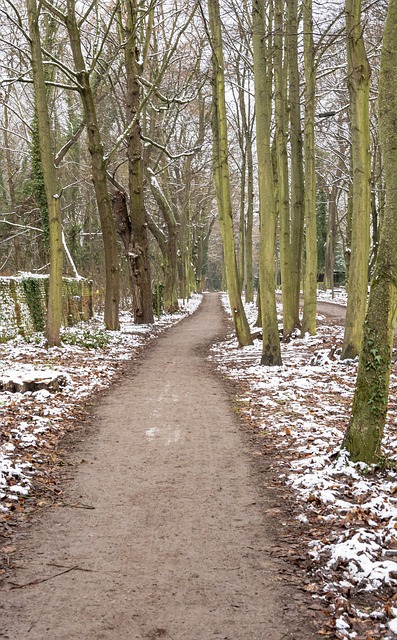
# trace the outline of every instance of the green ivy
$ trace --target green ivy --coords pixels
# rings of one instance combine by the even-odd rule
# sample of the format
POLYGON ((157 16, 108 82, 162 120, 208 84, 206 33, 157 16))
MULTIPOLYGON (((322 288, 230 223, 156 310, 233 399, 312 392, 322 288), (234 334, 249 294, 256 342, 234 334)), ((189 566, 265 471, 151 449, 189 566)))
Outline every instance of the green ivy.
POLYGON ((44 331, 45 327, 45 320, 43 312, 41 297, 42 293, 40 285, 40 280, 37 278, 25 278, 22 283, 27 302, 33 321, 35 331, 44 331))
POLYGON ((90 349, 102 349, 108 347, 110 340, 109 335, 102 329, 96 331, 85 329, 79 332, 73 331, 65 331, 62 335, 62 342, 65 344, 84 347, 90 349))
POLYGON ((49 277, 44 279, 43 278, 44 291, 45 297, 46 307, 48 307, 49 297, 49 286, 50 282, 49 277))
MULTIPOLYGON (((25 274, 17 278, 0 278, 0 342, 14 338, 19 334, 27 337, 33 332, 41 333, 45 330, 46 320, 46 311, 48 307, 49 277, 35 276, 31 274, 25 274)), ((92 283, 86 281, 69 278, 63 278, 63 324, 75 325, 92 317, 92 283)), ((99 339, 100 347, 104 344, 104 339, 99 339)), ((86 336, 86 341, 89 341, 89 336, 86 336)))
POLYGON ((47 251, 49 250, 49 218, 48 207, 41 161, 39 142, 39 137, 37 119, 36 116, 32 123, 32 133, 30 150, 31 152, 32 174, 32 191, 41 213, 41 218, 44 241, 44 245, 47 251))
POLYGON ((152 297, 153 310, 156 316, 160 317, 163 311, 163 300, 164 286, 161 282, 155 285, 152 297))
POLYGON ((375 345, 376 343, 374 335, 375 331, 368 326, 365 321, 364 330, 366 337, 366 347, 365 352, 366 360, 365 367, 367 371, 376 374, 371 376, 371 394, 367 401, 372 413, 376 415, 383 415, 387 410, 388 397, 385 393, 384 385, 382 383, 383 378, 382 374, 385 368, 390 368, 390 362, 385 362, 385 358, 379 353, 375 345))

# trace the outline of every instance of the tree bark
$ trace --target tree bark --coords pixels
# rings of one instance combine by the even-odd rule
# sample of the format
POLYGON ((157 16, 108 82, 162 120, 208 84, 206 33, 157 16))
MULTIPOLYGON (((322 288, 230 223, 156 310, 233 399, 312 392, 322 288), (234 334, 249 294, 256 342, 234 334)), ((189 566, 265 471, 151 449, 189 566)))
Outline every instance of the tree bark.
POLYGON ((347 43, 348 69, 352 147, 352 170, 353 174, 352 191, 352 222, 351 253, 349 269, 348 294, 345 329, 341 358, 353 358, 359 353, 363 332, 363 326, 367 304, 368 284, 368 268, 370 233, 370 174, 371 168, 370 147, 369 111, 370 69, 362 36, 361 13, 362 0, 345 0, 347 43))
POLYGON ((153 196, 164 218, 167 228, 168 235, 167 240, 162 250, 163 255, 164 291, 163 297, 165 310, 170 313, 175 313, 178 309, 178 266, 177 261, 178 257, 177 234, 177 223, 171 203, 162 189, 152 171, 147 169, 148 180, 153 196))
MULTIPOLYGON (((5 99, 3 106, 4 112, 4 131, 3 131, 7 176, 6 180, 8 189, 8 202, 13 212, 13 222, 17 224, 16 207, 17 202, 16 198, 14 176, 14 168, 11 156, 11 146, 9 138, 9 132, 8 130, 9 126, 8 107, 5 99)), ((19 236, 16 234, 14 238, 14 269, 16 273, 22 269, 21 250, 21 245, 19 236)))
POLYGON ((252 340, 240 293, 237 263, 235 249, 228 157, 227 125, 224 71, 223 50, 219 4, 218 0, 208 0, 209 22, 210 26, 213 70, 213 116, 212 120, 213 136, 213 162, 215 183, 219 217, 223 242, 225 269, 227 287, 237 339, 240 347, 252 344, 252 340))
POLYGON ((302 273, 303 234, 304 222, 304 183, 303 150, 300 95, 300 78, 298 64, 298 0, 287 0, 287 47, 289 78, 290 143, 291 149, 291 243, 292 250, 291 259, 291 307, 292 323, 294 327, 300 327, 300 289, 302 273))
POLYGON ((261 364, 269 366, 276 366, 281 365, 281 353, 277 317, 274 270, 275 256, 276 222, 276 211, 274 197, 274 184, 270 143, 270 98, 271 86, 268 80, 267 67, 266 25, 265 21, 264 4, 261 0, 253 0, 253 45, 257 148, 260 226, 259 284, 260 290, 260 305, 262 321, 263 341, 261 364))
POLYGON ((326 244, 325 251, 324 285, 324 289, 331 289, 333 296, 334 294, 334 276, 335 254, 336 225, 337 213, 337 204, 336 200, 337 196, 337 186, 334 182, 328 195, 328 223, 326 244))
POLYGON ((245 290, 246 260, 246 215, 245 211, 246 193, 246 174, 247 166, 246 152, 244 143, 241 144, 241 169, 240 192, 240 205, 239 228, 239 240, 238 263, 239 280, 240 288, 240 294, 245 290))
POLYGON ((137 37, 137 17, 138 11, 137 0, 123 0, 126 11, 126 22, 124 30, 125 40, 124 52, 127 81, 127 114, 129 122, 135 122, 128 137, 129 190, 130 198, 131 234, 130 260, 133 290, 134 319, 137 324, 154 322, 153 313, 149 249, 143 186, 144 172, 143 149, 141 137, 141 129, 138 117, 141 98, 141 91, 138 81, 138 75, 142 73, 143 65, 136 60, 139 55, 137 37))
POLYGON ((254 302, 253 257, 253 229, 254 207, 254 168, 252 142, 252 126, 249 127, 246 137, 247 171, 247 204, 246 223, 245 246, 246 279, 245 296, 246 302, 254 302))
POLYGON ((90 82, 90 76, 86 67, 81 45, 80 34, 75 12, 75 0, 67 0, 67 14, 66 21, 79 88, 85 115, 89 151, 91 156, 92 176, 101 225, 104 248, 106 288, 105 293, 105 300, 104 321, 107 328, 113 330, 119 330, 119 299, 120 295, 119 274, 119 266, 116 231, 112 211, 111 200, 107 184, 107 166, 104 156, 104 151, 97 116, 93 92, 90 82))
POLYGON ((304 308, 302 326, 302 333, 308 333, 313 336, 316 332, 317 271, 317 240, 316 217, 316 185, 315 162, 315 138, 314 131, 315 109, 316 70, 314 60, 313 18, 312 11, 312 0, 306 0, 303 7, 304 39, 305 91, 304 157, 305 161, 305 198, 304 202, 306 235, 306 253, 304 299, 304 308))
MULTIPOLYGON (((241 290, 245 290, 245 302, 254 302, 253 266, 253 221, 254 199, 254 174, 252 141, 253 131, 253 118, 251 112, 251 100, 247 86, 247 82, 249 88, 249 75, 247 80, 248 70, 243 57, 239 56, 236 66, 236 74, 238 86, 238 104, 241 117, 241 130, 239 134, 242 157, 241 180, 240 243, 239 267, 241 290), (240 64, 244 64, 244 71, 242 75, 239 69, 240 64)), ((240 26, 240 38, 244 37, 243 31, 240 26)))
POLYGON ((383 38, 379 90, 379 122, 381 142, 383 154, 386 188, 386 206, 381 231, 380 243, 370 293, 366 317, 355 392, 350 422, 345 437, 343 445, 349 452, 352 460, 372 463, 380 461, 382 441, 387 410, 393 340, 396 323, 397 301, 397 254, 395 240, 397 233, 397 135, 396 128, 397 98, 397 86, 395 80, 395 71, 397 63, 397 0, 390 0, 383 38))
POLYGON ((63 260, 62 233, 60 198, 60 190, 56 173, 52 145, 51 125, 48 110, 44 69, 41 48, 39 25, 39 12, 37 7, 36 0, 27 0, 32 67, 33 82, 39 141, 41 164, 48 209, 49 223, 50 269, 48 302, 46 326, 46 337, 50 346, 60 345, 60 330, 62 315, 62 282, 63 260))
POLYGON ((284 40, 283 34, 285 29, 284 16, 284 0, 276 0, 275 7, 274 65, 275 95, 276 148, 278 197, 280 225, 280 262, 282 293, 283 317, 283 332, 284 340, 288 340, 294 328, 294 320, 292 306, 293 299, 292 290, 292 265, 289 184, 289 176, 287 146, 287 89, 286 64, 283 58, 284 40))

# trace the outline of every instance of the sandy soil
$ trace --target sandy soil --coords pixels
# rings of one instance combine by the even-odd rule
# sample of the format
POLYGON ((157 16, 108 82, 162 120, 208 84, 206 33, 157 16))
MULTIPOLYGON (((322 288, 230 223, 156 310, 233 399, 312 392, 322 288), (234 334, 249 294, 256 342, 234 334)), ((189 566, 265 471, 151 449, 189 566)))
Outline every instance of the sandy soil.
POLYGON ((224 321, 217 294, 207 294, 199 311, 160 338, 134 370, 108 392, 94 411, 93 432, 71 455, 70 462, 76 465, 73 479, 66 486, 62 507, 47 509, 19 538, 19 568, 0 594, 0 637, 16 640, 101 640, 153 640, 160 638, 175 640, 280 640, 284 639, 307 640, 317 637, 311 625, 310 597, 298 588, 302 578, 288 561, 288 546, 277 533, 283 529, 286 512, 281 490, 267 485, 263 467, 259 472, 250 440, 240 427, 226 384, 212 372, 206 357, 206 345, 224 331, 224 321))

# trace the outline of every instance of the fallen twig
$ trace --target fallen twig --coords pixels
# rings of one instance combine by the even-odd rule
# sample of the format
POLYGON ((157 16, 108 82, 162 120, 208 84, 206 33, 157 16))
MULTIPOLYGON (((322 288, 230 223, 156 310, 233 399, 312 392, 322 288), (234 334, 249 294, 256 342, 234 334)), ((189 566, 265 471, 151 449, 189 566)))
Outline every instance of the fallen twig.
POLYGON ((12 590, 17 589, 24 588, 30 586, 34 586, 65 574, 74 570, 83 570, 85 569, 81 569, 78 565, 71 567, 61 572, 48 577, 42 579, 38 579, 27 583, 21 584, 9 583, 12 584, 11 588, 12 590))
POLYGON ((92 510, 96 509, 95 508, 95 507, 90 505, 86 505, 82 503, 71 503, 59 502, 58 501, 57 506, 61 507, 78 508, 92 510))

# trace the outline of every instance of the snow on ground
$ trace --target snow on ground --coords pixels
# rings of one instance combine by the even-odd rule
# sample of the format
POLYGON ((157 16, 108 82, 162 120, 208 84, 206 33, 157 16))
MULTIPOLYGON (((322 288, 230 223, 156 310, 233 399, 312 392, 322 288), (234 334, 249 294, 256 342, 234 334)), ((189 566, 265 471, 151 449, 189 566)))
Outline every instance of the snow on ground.
MULTIPOLYGON (((343 336, 343 327, 327 327, 320 316, 318 332, 315 337, 301 336, 282 346, 283 367, 260 367, 261 341, 240 350, 233 336, 214 346, 213 356, 222 372, 241 383, 240 407, 265 442, 269 440, 279 453, 275 462, 280 477, 295 493, 300 511, 297 524, 306 527, 307 555, 310 559, 310 574, 305 589, 312 593, 317 603, 332 613, 331 621, 321 631, 321 636, 341 638, 395 638, 397 634, 397 474, 392 465, 397 458, 397 371, 392 375, 388 422, 384 442, 388 465, 380 472, 348 461, 345 455, 338 456, 348 419, 356 372, 356 361, 339 362, 338 355, 343 336)), ((130 314, 122 314, 120 332, 107 332, 98 320, 65 330, 62 348, 47 349, 40 334, 26 342, 21 338, 0 345, 0 380, 10 375, 23 379, 31 377, 32 371, 60 375, 60 390, 52 392, 45 389, 22 393, 0 392, 0 525, 7 526, 16 514, 24 510, 32 493, 43 485, 51 492, 51 475, 47 469, 57 464, 57 447, 62 435, 73 427, 76 418, 84 419, 83 405, 93 393, 108 386, 128 360, 161 331, 197 308, 202 297, 195 295, 179 315, 161 317, 153 327, 134 325, 130 314)), ((253 305, 246 305, 250 323, 255 322, 257 312, 253 305)), ((331 302, 329 293, 321 293, 321 298, 331 302)), ((334 302, 342 303, 344 296, 335 296, 334 302)))
MULTIPOLYGON (((343 339, 343 327, 325 326, 320 319, 317 336, 297 337, 282 346, 283 367, 260 366, 261 342, 256 340, 253 346, 239 349, 234 336, 214 346, 212 356, 221 372, 241 383, 240 405, 243 416, 254 425, 259 435, 276 447, 279 477, 295 492, 299 513, 299 524, 305 524, 309 541, 306 552, 310 559, 312 582, 305 587, 333 616, 321 635, 342 638, 394 638, 397 634, 397 609, 393 605, 397 597, 397 474, 395 468, 397 457, 397 382, 396 371, 392 374, 388 421, 384 443, 386 467, 378 472, 360 463, 350 464, 346 454, 339 454, 349 415, 357 368, 356 361, 340 361, 338 355, 343 339)), ((246 306, 249 323, 254 324, 258 310, 251 304, 246 306)), ((223 301, 226 309, 231 312, 225 295, 223 301)))
POLYGON ((121 327, 119 332, 108 332, 98 319, 62 330, 63 347, 46 348, 43 336, 37 333, 27 342, 21 337, 0 345, 0 379, 6 382, 10 379, 22 382, 38 375, 45 378, 58 377, 60 384, 59 390, 52 392, 46 389, 21 393, 6 391, 0 392, 0 527, 10 522, 15 512, 23 511, 25 501, 34 487, 46 483, 51 489, 51 482, 46 465, 56 462, 58 441, 82 412, 83 401, 95 392, 108 386, 120 370, 122 363, 133 358, 141 347, 154 338, 162 331, 191 313, 197 308, 203 297, 195 294, 189 301, 180 301, 181 312, 171 315, 163 315, 152 325, 137 326, 129 313, 122 313, 120 320, 121 327))
POLYGON ((334 288, 333 292, 330 290, 318 289, 317 294, 317 298, 319 301, 332 302, 338 304, 346 305, 347 301, 347 291, 343 288, 334 288))

